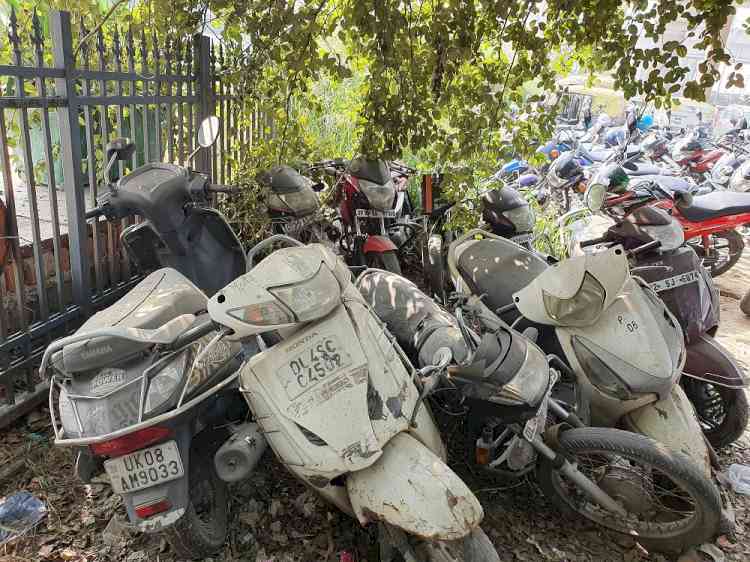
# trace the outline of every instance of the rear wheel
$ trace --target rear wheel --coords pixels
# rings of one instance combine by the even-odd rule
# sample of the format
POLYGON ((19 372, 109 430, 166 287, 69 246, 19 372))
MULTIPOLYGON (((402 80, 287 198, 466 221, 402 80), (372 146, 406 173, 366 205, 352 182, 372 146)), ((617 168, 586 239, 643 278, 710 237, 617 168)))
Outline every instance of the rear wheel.
POLYGON ((709 243, 708 253, 704 247, 702 238, 695 238, 689 241, 691 245, 699 256, 702 258, 704 266, 709 269, 712 276, 715 277, 724 273, 733 267, 741 258, 744 247, 744 240, 740 233, 735 230, 727 230, 708 235, 709 243))
POLYGON ((573 512, 597 524, 620 533, 636 537, 640 543, 655 550, 678 551, 708 541, 718 532, 722 505, 718 489, 686 455, 669 450, 653 440, 642 435, 609 428, 581 428, 568 430, 561 435, 559 441, 561 451, 578 470, 606 492, 625 508, 627 514, 623 516, 608 511, 592 501, 580 488, 562 475, 548 459, 543 459, 538 468, 538 481, 545 494, 564 512, 573 512))
POLYGON ((228 527, 228 499, 226 483, 220 480, 213 467, 213 462, 207 462, 192 454, 189 469, 189 501, 184 514, 176 523, 167 528, 162 532, 179 559, 202 559, 214 554, 222 548, 226 540, 228 527))
POLYGON ((392 272, 401 275, 401 267, 396 252, 392 250, 381 252, 368 252, 365 256, 368 267, 372 267, 392 272))
POLYGON ((704 433, 711 444, 716 449, 724 447, 736 441, 743 434, 748 423, 748 402, 744 389, 735 389, 723 387, 689 377, 682 377, 681 384, 687 396, 693 405, 704 433))

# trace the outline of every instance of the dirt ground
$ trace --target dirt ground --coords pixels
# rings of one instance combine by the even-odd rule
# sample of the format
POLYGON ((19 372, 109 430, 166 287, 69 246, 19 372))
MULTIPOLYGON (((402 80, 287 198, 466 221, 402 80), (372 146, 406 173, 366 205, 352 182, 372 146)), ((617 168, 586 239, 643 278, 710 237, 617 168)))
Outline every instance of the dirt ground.
MULTIPOLYGON (((0 479, 0 496, 27 489, 45 502, 49 513, 35 531, 0 548, 0 562, 41 561, 76 561, 175 562, 167 544, 158 536, 131 535, 119 522, 126 518, 118 496, 112 494, 106 476, 89 485, 82 485, 73 475, 72 459, 66 451, 50 447, 47 411, 36 412, 0 435, 0 479), (18 460, 25 459, 20 469, 8 477, 5 471, 18 460)), ((224 551, 209 561, 308 562, 318 561, 353 562, 375 560, 370 533, 320 502, 309 490, 288 476, 271 454, 266 454, 253 478, 232 489, 230 538, 224 551)), ((636 561, 673 562, 679 559, 647 552, 628 538, 604 531, 579 519, 563 518, 544 497, 532 479, 506 484, 468 476, 468 481, 486 509, 483 526, 504 561, 632 562, 636 561)), ((722 322, 719 337, 746 369, 750 368, 750 320, 739 312, 738 299, 750 279, 750 260, 718 280, 722 293, 722 322)), ((682 555, 678 562, 716 561, 741 562, 750 560, 750 496, 741 496, 724 487, 724 492, 737 521, 734 535, 718 537, 712 557, 695 552, 682 555)), ((750 432, 719 455, 724 469, 733 463, 750 465, 750 432)))

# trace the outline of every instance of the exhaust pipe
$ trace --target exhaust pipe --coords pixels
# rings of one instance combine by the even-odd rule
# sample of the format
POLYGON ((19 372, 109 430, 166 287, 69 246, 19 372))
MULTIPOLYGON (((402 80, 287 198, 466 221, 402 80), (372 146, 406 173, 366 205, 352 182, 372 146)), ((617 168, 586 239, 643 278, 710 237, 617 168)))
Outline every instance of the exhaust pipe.
POLYGON ((220 479, 228 483, 240 481, 248 477, 254 469, 267 446, 267 442, 257 423, 247 422, 235 427, 232 436, 219 448, 214 457, 214 463, 216 472, 220 479))

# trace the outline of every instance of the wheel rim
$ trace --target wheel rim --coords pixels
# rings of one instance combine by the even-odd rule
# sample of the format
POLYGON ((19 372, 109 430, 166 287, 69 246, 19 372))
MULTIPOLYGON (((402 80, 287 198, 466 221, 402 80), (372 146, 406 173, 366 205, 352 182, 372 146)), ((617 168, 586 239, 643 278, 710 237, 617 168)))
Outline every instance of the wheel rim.
POLYGON ((720 269, 733 260, 738 251, 732 251, 732 245, 727 237, 717 234, 712 234, 708 236, 709 240, 709 247, 707 252, 701 241, 693 243, 698 253, 703 259, 703 265, 713 270, 720 269))
POLYGON ((624 533, 647 538, 674 535, 691 528, 698 516, 695 499, 665 472, 658 468, 626 455, 612 453, 608 451, 594 451, 590 450, 571 453, 579 470, 613 497, 628 513, 624 516, 617 515, 593 502, 575 484, 565 479, 558 471, 553 474, 552 483, 559 495, 571 509, 602 526, 624 533))

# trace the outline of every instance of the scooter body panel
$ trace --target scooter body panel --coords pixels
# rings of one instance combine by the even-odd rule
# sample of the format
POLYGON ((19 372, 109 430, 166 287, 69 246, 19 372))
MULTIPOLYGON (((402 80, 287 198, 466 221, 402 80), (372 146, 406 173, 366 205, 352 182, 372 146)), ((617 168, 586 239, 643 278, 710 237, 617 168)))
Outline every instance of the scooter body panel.
POLYGON ((667 397, 629 413, 623 420, 627 429, 650 437, 660 442, 673 450, 681 452, 694 460, 704 471, 707 477, 711 478, 711 467, 709 453, 706 441, 692 405, 680 385, 675 385, 667 397))
POLYGON ((704 334, 687 346, 687 357, 684 369, 684 375, 696 379, 728 388, 740 389, 750 386, 750 379, 736 362, 730 352, 716 340, 708 334, 704 334))
POLYGON ((382 456, 370 467, 348 475, 346 486, 356 516, 362 524, 383 520, 402 529, 411 534, 429 539, 456 540, 467 535, 480 524, 483 517, 482 507, 467 485, 435 454, 409 434, 401 433, 392 438, 384 449, 382 456))

